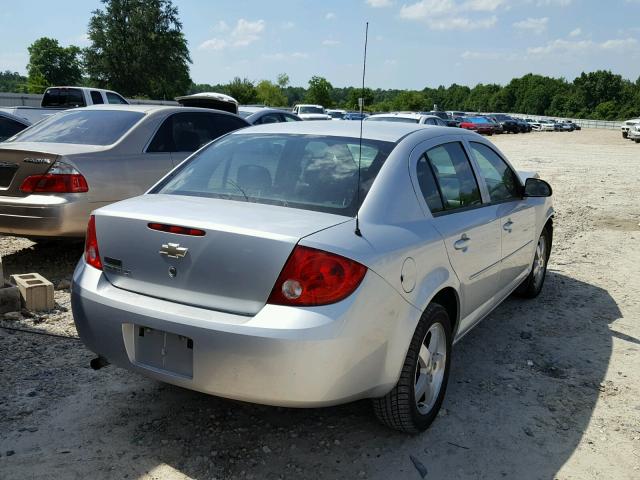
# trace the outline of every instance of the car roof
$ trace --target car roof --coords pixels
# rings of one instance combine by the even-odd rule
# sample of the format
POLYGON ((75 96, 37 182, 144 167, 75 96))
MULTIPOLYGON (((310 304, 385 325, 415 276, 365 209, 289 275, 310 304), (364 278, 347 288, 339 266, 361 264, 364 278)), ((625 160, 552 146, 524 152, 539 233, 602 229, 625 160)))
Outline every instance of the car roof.
MULTIPOLYGON (((292 134, 358 138, 360 134, 360 122, 301 121, 303 122, 294 122, 276 123, 254 126, 232 132, 231 135, 253 134, 257 133, 280 134, 292 134)), ((362 122, 362 134, 364 139, 385 141, 396 143, 406 136, 416 131, 432 131, 434 137, 447 133, 451 134, 451 128, 408 123, 374 122, 362 122)), ((464 134, 466 131, 461 131, 456 134, 464 134)))
POLYGON ((31 125, 30 121, 24 118, 15 115, 8 112, 2 111, 0 109, 0 116, 4 117, 19 123, 26 126, 30 126, 31 125))
POLYGON ((99 105, 95 105, 73 109, 70 111, 89 110, 98 110, 129 111, 147 114, 152 114, 158 112, 166 112, 170 113, 177 112, 212 112, 230 115, 238 117, 238 115, 220 110, 206 108, 192 107, 188 107, 177 105, 163 105, 141 104, 130 105, 116 104, 103 104, 99 105))
POLYGON ((418 113, 410 112, 391 112, 387 113, 384 113, 372 115, 368 118, 377 118, 390 117, 403 118, 419 120, 424 117, 431 116, 433 115, 426 115, 418 113))

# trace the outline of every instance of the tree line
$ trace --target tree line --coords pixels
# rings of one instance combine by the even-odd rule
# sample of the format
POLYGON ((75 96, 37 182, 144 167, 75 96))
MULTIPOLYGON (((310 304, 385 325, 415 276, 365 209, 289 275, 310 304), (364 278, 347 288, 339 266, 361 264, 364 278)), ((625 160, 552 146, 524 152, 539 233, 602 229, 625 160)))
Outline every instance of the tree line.
POLYGON ((358 108, 358 98, 363 97, 366 110, 372 112, 397 111, 426 111, 434 109, 488 112, 511 112, 524 114, 614 120, 640 116, 640 77, 634 82, 610 71, 602 70, 585 73, 571 81, 531 73, 511 80, 507 85, 481 84, 471 87, 455 84, 419 90, 375 89, 352 87, 334 87, 325 77, 313 76, 306 87, 292 86, 286 73, 281 74, 274 80, 255 80, 237 77, 225 84, 194 84, 189 75, 190 55, 177 10, 171 0, 102 0, 103 8, 92 12, 87 33, 90 45, 83 49, 73 45, 63 48, 56 39, 44 37, 37 39, 28 47, 29 59, 26 77, 11 71, 0 72, 0 91, 41 93, 50 85, 80 85, 108 88, 130 97, 160 99, 171 99, 184 94, 211 91, 229 94, 243 104, 258 104, 286 107, 302 102, 315 103, 325 106, 354 110, 358 108))

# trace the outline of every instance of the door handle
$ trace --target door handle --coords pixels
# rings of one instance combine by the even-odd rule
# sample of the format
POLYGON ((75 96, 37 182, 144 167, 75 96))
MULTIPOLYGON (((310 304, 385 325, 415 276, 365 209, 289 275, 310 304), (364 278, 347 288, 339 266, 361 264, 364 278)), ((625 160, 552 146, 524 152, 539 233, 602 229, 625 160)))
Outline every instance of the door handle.
POLYGON ((513 223, 510 219, 504 224, 503 225, 503 229, 508 232, 511 233, 512 229, 513 223))
POLYGON ((468 248, 468 245, 467 245, 470 240, 470 238, 465 234, 463 234, 460 239, 459 239, 455 242, 454 243, 454 248, 457 250, 461 250, 462 252, 466 252, 468 248))

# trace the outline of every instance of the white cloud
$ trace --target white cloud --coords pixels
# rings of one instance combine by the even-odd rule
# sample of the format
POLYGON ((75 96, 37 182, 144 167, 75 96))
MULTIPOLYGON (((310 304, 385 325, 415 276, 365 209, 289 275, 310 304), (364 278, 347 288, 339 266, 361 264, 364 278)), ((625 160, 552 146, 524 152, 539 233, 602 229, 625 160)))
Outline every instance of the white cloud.
POLYGON ((397 60, 395 59, 387 59, 384 61, 384 65, 390 66, 394 66, 397 65, 397 60))
POLYGON ((393 2, 390 0, 366 0, 366 3, 370 6, 374 8, 380 8, 389 7, 393 5, 393 2))
POLYGON ((404 19, 420 21, 426 23, 428 27, 434 30, 441 30, 460 29, 467 30, 492 28, 497 22, 497 16, 493 15, 478 18, 475 14, 486 14, 494 11, 500 7, 508 6, 507 0, 467 0, 463 1, 451 0, 422 0, 412 4, 401 6, 400 17, 404 19))
POLYGON ((580 35, 581 35, 582 31, 581 28, 577 28, 573 30, 569 33, 570 38, 571 37, 576 37, 580 35))
POLYGON ((287 21, 282 23, 282 28, 285 29, 291 29, 295 27, 295 23, 291 21, 287 21))
MULTIPOLYGON (((241 18, 237 22, 234 28, 228 36, 228 40, 218 38, 214 38, 207 40, 200 44, 198 48, 202 50, 212 50, 217 51, 222 50, 228 47, 242 47, 250 45, 260 39, 260 35, 264 31, 266 24, 264 20, 251 21, 241 18)), ((229 30, 229 26, 224 21, 220 21, 213 29, 221 33, 229 30)))
POLYGON ((597 51, 606 51, 614 49, 623 50, 627 48, 635 47, 638 43, 636 39, 631 37, 623 39, 612 39, 601 42, 595 42, 591 40, 572 40, 558 39, 551 41, 546 44, 541 46, 528 48, 527 51, 530 55, 543 56, 587 53, 591 54, 597 51))
POLYGON ((496 51, 466 51, 461 54, 461 58, 468 60, 491 60, 512 61, 520 58, 520 55, 513 53, 504 52, 496 51))
POLYGON ((213 31, 217 32, 222 33, 229 31, 230 29, 229 25, 225 22, 225 21, 221 20, 213 27, 213 31))
POLYGON ((524 20, 513 23, 513 26, 517 29, 531 32, 537 34, 541 34, 546 30, 549 19, 548 17, 544 17, 540 18, 528 18, 524 20))
POLYGON ((565 7, 571 5, 572 1, 573 0, 536 0, 535 2, 536 6, 541 7, 548 6, 565 7))
POLYGON ((283 52, 276 52, 278 53, 266 54, 262 54, 262 58, 266 60, 274 60, 281 61, 291 59, 305 59, 309 57, 308 53, 300 52, 285 53, 283 52))
POLYGON ((336 14, 332 12, 328 12, 325 16, 326 21, 327 20, 331 20, 336 18, 336 14))
POLYGON ((326 39, 322 41, 322 45, 329 46, 336 46, 340 44, 340 41, 331 39, 326 39))

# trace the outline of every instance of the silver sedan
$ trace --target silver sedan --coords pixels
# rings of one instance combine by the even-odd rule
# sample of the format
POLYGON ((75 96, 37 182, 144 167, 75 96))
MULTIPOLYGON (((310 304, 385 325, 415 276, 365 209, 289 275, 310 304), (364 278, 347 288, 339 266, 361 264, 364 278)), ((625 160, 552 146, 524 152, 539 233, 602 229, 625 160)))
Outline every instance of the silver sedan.
POLYGON ((357 122, 294 122, 259 126, 233 132, 194 154, 144 195, 96 210, 89 221, 85 255, 73 273, 72 310, 81 339, 104 360, 163 381, 219 396, 272 405, 304 407, 332 405, 372 397, 377 417, 390 427, 409 432, 422 431, 433 421, 443 400, 449 374, 453 344, 513 292, 533 298, 542 290, 552 239, 551 187, 541 179, 525 175, 519 176, 500 151, 477 133, 443 127, 365 122, 361 133, 357 122))
POLYGON ((86 222, 92 210, 113 202, 144 193, 154 183, 198 148, 221 135, 249 124, 236 115, 208 109, 143 105, 123 106, 97 106, 64 111, 37 124, 0 145, 0 233, 31 237, 83 237, 86 230, 86 222))

